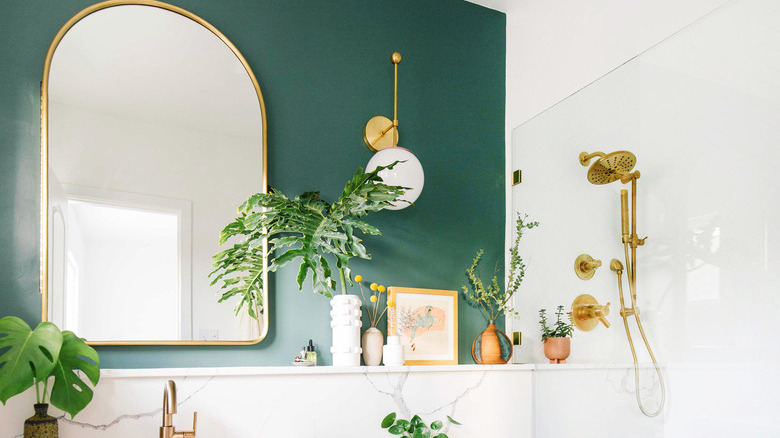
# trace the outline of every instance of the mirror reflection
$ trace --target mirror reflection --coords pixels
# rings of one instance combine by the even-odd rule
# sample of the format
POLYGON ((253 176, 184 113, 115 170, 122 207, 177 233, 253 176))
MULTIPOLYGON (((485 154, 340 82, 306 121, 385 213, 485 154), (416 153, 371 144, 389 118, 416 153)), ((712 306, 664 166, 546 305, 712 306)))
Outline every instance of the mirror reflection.
POLYGON ((255 320, 244 313, 235 316, 231 305, 217 303, 218 285, 210 286, 211 256, 218 251, 219 230, 234 218, 236 207, 251 194, 265 190, 263 106, 259 86, 242 57, 220 33, 198 18, 173 6, 126 5, 93 10, 70 27, 54 49, 43 97, 48 103, 48 204, 47 222, 48 264, 45 318, 96 343, 143 343, 191 341, 256 341, 265 336, 267 314, 255 320))

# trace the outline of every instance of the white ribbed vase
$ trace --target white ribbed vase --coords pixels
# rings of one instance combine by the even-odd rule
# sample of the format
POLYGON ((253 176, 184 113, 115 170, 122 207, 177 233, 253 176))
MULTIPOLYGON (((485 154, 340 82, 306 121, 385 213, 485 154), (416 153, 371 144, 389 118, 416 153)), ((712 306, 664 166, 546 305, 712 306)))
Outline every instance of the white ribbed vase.
POLYGON ((360 346, 361 340, 361 334, 360 332, 362 324, 361 318, 362 314, 361 307, 362 304, 360 298, 354 295, 342 295, 335 295, 330 301, 331 307, 332 346, 330 350, 333 358, 333 366, 360 366, 360 357, 362 350, 360 346))

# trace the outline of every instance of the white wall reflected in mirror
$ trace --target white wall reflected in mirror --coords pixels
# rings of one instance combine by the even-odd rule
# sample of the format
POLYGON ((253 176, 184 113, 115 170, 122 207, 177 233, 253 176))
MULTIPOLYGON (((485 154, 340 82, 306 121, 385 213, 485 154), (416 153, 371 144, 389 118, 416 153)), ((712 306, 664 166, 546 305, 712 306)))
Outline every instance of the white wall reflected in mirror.
POLYGON ((194 19, 163 8, 141 5, 119 5, 97 10, 77 21, 62 38, 52 56, 48 88, 49 224, 48 319, 94 342, 250 341, 261 337, 264 323, 235 315, 232 303, 218 303, 219 285, 211 286, 212 256, 219 251, 218 236, 223 227, 235 217, 237 207, 250 195, 264 190, 264 135, 262 99, 240 57, 217 35, 194 19))

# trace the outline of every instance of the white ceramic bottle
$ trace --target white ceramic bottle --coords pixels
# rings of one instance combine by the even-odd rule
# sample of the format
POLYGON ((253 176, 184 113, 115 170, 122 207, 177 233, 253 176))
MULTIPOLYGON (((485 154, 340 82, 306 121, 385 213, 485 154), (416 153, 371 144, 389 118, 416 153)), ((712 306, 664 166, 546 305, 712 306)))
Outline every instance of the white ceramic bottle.
POLYGON ((400 336, 387 336, 387 344, 383 348, 383 361, 385 366, 400 366, 404 365, 404 357, 403 348, 400 342, 400 336))

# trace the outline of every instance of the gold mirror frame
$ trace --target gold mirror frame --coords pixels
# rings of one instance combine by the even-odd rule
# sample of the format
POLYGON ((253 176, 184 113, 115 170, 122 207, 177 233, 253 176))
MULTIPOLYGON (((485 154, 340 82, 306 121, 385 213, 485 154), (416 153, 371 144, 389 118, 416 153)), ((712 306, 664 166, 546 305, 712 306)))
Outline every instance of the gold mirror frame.
MULTIPOLYGON (((179 7, 155 0, 108 0, 85 8, 70 19, 60 28, 53 40, 46 55, 41 86, 41 182, 40 267, 41 321, 48 321, 48 245, 49 241, 48 230, 48 176, 49 155, 48 142, 48 93, 50 68, 55 50, 67 32, 80 20, 93 13, 110 7, 128 5, 139 5, 159 8, 173 12, 198 23, 216 36, 231 50, 246 70, 257 94, 262 116, 262 193, 267 192, 267 131, 266 114, 263 97, 257 79, 245 58, 228 38, 212 25, 198 16, 179 7)), ((263 279, 264 283, 263 302, 264 310, 260 336, 256 339, 243 341, 103 341, 87 342, 92 345, 250 345, 259 343, 267 336, 269 327, 268 304, 269 303, 267 262, 264 262, 264 270, 263 279)), ((264 253, 268 247, 264 245, 264 253)))

